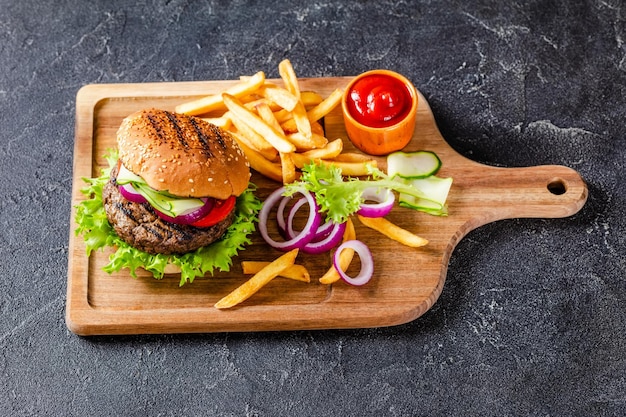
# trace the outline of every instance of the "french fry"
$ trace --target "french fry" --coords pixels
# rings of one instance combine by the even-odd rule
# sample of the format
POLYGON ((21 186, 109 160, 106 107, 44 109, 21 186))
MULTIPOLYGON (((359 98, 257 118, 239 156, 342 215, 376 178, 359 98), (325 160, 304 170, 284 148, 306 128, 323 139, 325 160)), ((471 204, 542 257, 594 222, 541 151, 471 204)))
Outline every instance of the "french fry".
POLYGON ((281 130, 282 128, 282 124, 286 121, 293 118, 292 113, 293 112, 288 111, 285 109, 281 109, 273 112, 276 119, 281 125, 281 130))
POLYGON ((281 77, 285 85, 285 88, 299 100, 301 96, 298 80, 296 76, 295 72, 291 63, 287 58, 279 63, 278 69, 281 77))
POLYGON ((325 146, 323 148, 313 149, 312 150, 303 152, 302 155, 312 159, 332 159, 337 157, 342 152, 343 148, 343 143, 342 139, 337 139, 330 142, 325 146))
POLYGON ((329 96, 317 105, 307 112, 308 117, 311 122, 313 122, 321 119, 332 111, 336 106, 340 104, 343 93, 342 89, 335 89, 329 96))
POLYGON ((325 134, 324 128, 323 128, 322 124, 318 121, 311 123, 311 130, 313 134, 318 134, 316 135, 324 136, 325 134))
MULTIPOLYGON (((302 104, 307 108, 313 107, 319 104, 323 101, 323 98, 317 93, 309 91, 305 91, 301 93, 301 100, 302 104)), ((292 112, 282 108, 274 111, 275 112, 275 116, 281 124, 293 117, 292 112)), ((315 132, 318 133, 323 134, 323 128, 319 124, 314 128, 322 129, 315 132)), ((295 122, 292 122, 294 131, 296 130, 295 122)), ((314 123, 311 123, 313 129, 314 127, 314 123)))
POLYGON ((327 145, 328 141, 324 136, 316 134, 312 134, 310 138, 305 137, 304 135, 299 132, 295 132, 287 135, 287 139, 296 146, 296 151, 301 152, 323 147, 327 145))
POLYGON ((307 138, 311 138, 312 134, 311 123, 307 115, 307 112, 304 106, 300 101, 294 108, 292 112, 294 122, 298 132, 299 132, 307 138))
POLYGON ((296 168, 292 158, 293 153, 282 153, 281 151, 280 156, 281 164, 282 180, 283 184, 290 184, 296 180, 296 168))
POLYGON ((276 130, 263 121, 259 116, 248 109, 235 98, 231 95, 224 93, 223 96, 224 103, 231 112, 243 122, 262 136, 280 152, 294 152, 296 149, 294 145, 286 139, 284 133, 276 130))
POLYGON ((291 157, 295 165, 298 169, 301 169, 312 162, 318 163, 322 163, 320 159, 311 158, 301 153, 293 153, 295 154, 291 157))
POLYGON ((246 156, 251 168, 268 178, 278 182, 283 182, 282 169, 280 165, 272 162, 264 157, 261 153, 248 146, 241 138, 241 136, 235 133, 231 133, 246 156))
POLYGON ((311 107, 315 106, 319 104, 323 101, 323 97, 318 93, 313 91, 301 91, 300 96, 300 100, 304 105, 307 109, 311 107))
MULTIPOLYGON (((180 104, 174 109, 178 113, 182 113, 190 115, 199 115, 223 108, 224 104, 222 97, 222 93, 210 95, 193 101, 180 104)), ((244 79, 239 83, 227 89, 225 93, 238 98, 246 96, 259 89, 265 83, 265 76, 264 72, 260 71, 252 76, 244 79)))
MULTIPOLYGON (((347 248, 339 254, 339 265, 344 272, 347 269, 352 261, 354 254, 354 249, 347 248)), ((333 264, 319 280, 320 283, 325 284, 332 284, 340 279, 340 276, 333 264)), ((356 239, 356 235, 354 225, 352 221, 348 218, 342 241, 343 242, 356 239)))
POLYGON ((275 116, 270 105, 266 102, 260 102, 255 105, 254 109, 261 118, 272 127, 277 130, 281 129, 280 125, 275 116))
MULTIPOLYGON (((307 117, 310 123, 316 122, 321 119, 329 113, 340 103, 343 93, 341 89, 335 89, 329 96, 316 106, 307 111, 307 117)), ((296 125, 295 120, 289 119, 282 123, 281 125, 285 131, 296 131, 296 125)))
POLYGON ((245 107, 249 109, 254 111, 258 105, 262 104, 267 105, 271 108, 273 112, 277 112, 278 111, 283 110, 279 105, 271 101, 266 98, 260 98, 258 99, 243 103, 245 107))
POLYGON ((298 254, 298 249, 294 249, 282 255, 270 263, 233 291, 218 301, 213 307, 220 309, 230 308, 244 301, 257 292, 264 286, 286 269, 293 265, 298 254))
POLYGON ((333 161, 321 160, 322 163, 329 165, 334 165, 340 168, 344 176, 350 176, 352 177, 369 175, 369 171, 368 167, 377 167, 377 163, 375 159, 367 162, 351 162, 333 161))
POLYGON ((366 226, 381 233, 390 238, 400 243, 410 247, 420 247, 428 244, 428 240, 422 237, 416 235, 396 225, 385 218, 381 217, 376 218, 364 217, 360 215, 357 215, 358 219, 366 226))
POLYGON ((338 155, 333 158, 332 157, 333 161, 340 162, 350 162, 367 163, 371 163, 376 164, 373 158, 364 154, 356 153, 346 152, 338 155))
POLYGON ((239 138, 243 141, 250 147, 256 150, 260 153, 267 159, 271 161, 275 160, 278 156, 278 151, 258 133, 247 124, 241 120, 238 116, 234 115, 232 118, 231 122, 239 135, 239 138))
MULTIPOLYGON (((280 272, 279 277, 289 278, 293 280, 305 282, 310 282, 310 276, 309 272, 305 266, 300 264, 295 264, 280 272)), ((242 261, 241 263, 243 274, 249 275, 258 273, 261 269, 268 265, 271 262, 265 261, 242 261)))
POLYGON ((288 111, 293 111, 293 110, 299 102, 299 99, 286 89, 270 84, 265 84, 259 91, 261 95, 270 101, 278 105, 288 111))
POLYGON ((232 121, 229 116, 227 111, 227 113, 222 114, 222 116, 218 117, 206 118, 201 118, 205 121, 215 125, 223 129, 228 130, 232 127, 232 121))
POLYGON ((306 156, 305 153, 292 153, 292 159, 297 168, 301 169, 312 162, 319 164, 323 164, 327 166, 333 165, 341 169, 343 176, 365 176, 369 174, 368 165, 374 167, 378 166, 376 160, 372 160, 367 162, 346 162, 313 158, 306 156))

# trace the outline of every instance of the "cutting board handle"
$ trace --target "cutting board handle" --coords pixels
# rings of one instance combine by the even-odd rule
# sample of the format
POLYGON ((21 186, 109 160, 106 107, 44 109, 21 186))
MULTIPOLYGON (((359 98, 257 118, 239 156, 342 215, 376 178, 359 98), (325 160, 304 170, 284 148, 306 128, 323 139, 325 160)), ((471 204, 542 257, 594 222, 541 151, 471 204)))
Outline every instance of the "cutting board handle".
POLYGON ((472 169, 471 180, 462 182, 461 187, 465 188, 458 193, 461 199, 468 199, 468 204, 475 204, 481 213, 479 223, 484 224, 493 221, 509 218, 558 218, 570 216, 578 212, 585 204, 588 193, 586 184, 578 172, 568 167, 557 165, 546 165, 529 167, 511 168, 494 167, 477 164, 472 169))

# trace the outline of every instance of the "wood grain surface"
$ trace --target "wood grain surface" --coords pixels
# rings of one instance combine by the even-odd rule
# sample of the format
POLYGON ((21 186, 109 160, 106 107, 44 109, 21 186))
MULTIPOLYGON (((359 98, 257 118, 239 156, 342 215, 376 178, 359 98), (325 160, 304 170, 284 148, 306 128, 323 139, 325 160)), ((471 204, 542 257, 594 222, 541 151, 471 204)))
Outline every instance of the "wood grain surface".
MULTIPOLYGON (((330 265, 330 255, 299 255, 297 263, 303 263, 311 273, 311 284, 278 278, 239 306, 223 311, 213 308, 214 303, 246 280, 239 264, 241 260, 272 260, 281 254, 265 244, 258 234, 252 235, 253 243, 235 259, 230 272, 202 278, 180 287, 178 274, 167 275, 159 281, 147 275, 133 279, 127 271, 110 275, 102 271, 110 252, 100 251, 87 258, 82 236, 75 236, 75 205, 85 197, 79 191, 84 185, 81 178, 97 176, 106 163, 103 157, 107 149, 115 147, 115 133, 122 119, 134 111, 151 107, 173 110, 177 104, 208 94, 222 91, 236 81, 87 85, 77 95, 70 243, 68 265, 66 320, 69 330, 81 335, 207 332, 230 332, 373 327, 396 325, 416 319, 427 311, 437 300, 444 286, 449 258, 457 243, 470 231, 487 223, 508 218, 558 218, 572 215, 581 209, 587 199, 587 188, 579 174, 570 168, 554 165, 517 168, 505 168, 482 165, 460 155, 449 146, 439 132, 429 105, 420 93, 415 135, 406 150, 434 150, 444 163, 438 175, 455 178, 448 199, 449 217, 436 217, 402 208, 394 209, 390 216, 392 221, 428 239, 429 245, 418 249, 405 247, 364 227, 354 218, 357 236, 372 249, 375 265, 375 276, 365 287, 352 287, 342 282, 331 285, 319 284, 318 279, 330 265)), ((314 90, 325 96, 338 87, 346 87, 351 77, 301 79, 302 90, 314 90)), ((328 139, 343 138, 347 149, 352 150, 346 137, 340 107, 324 119, 328 139)), ((252 180, 259 187, 258 195, 261 199, 279 185, 254 173, 252 180)), ((379 158, 379 167, 386 168, 384 158, 379 158)))

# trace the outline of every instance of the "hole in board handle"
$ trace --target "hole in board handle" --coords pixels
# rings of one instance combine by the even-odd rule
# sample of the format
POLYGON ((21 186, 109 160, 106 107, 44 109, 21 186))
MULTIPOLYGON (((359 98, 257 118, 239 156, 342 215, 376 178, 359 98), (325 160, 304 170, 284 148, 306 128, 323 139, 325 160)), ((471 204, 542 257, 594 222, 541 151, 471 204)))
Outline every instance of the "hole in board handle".
POLYGON ((550 181, 547 185, 547 190, 548 188, 549 192, 555 195, 561 195, 567 192, 567 186, 566 184, 563 180, 559 178, 555 178, 550 181))

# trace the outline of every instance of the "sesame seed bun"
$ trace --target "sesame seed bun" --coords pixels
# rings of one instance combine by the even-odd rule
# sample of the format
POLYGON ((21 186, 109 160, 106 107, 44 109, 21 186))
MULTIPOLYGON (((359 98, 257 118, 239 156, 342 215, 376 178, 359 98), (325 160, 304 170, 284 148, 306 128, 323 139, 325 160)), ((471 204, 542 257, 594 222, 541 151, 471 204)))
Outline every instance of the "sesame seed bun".
POLYGON ((129 170, 143 178, 149 186, 159 191, 166 191, 179 197, 210 197, 221 199, 240 195, 247 188, 250 177, 249 164, 243 152, 229 133, 199 118, 157 109, 148 109, 132 114, 123 120, 117 134, 118 154, 123 165, 129 170))

